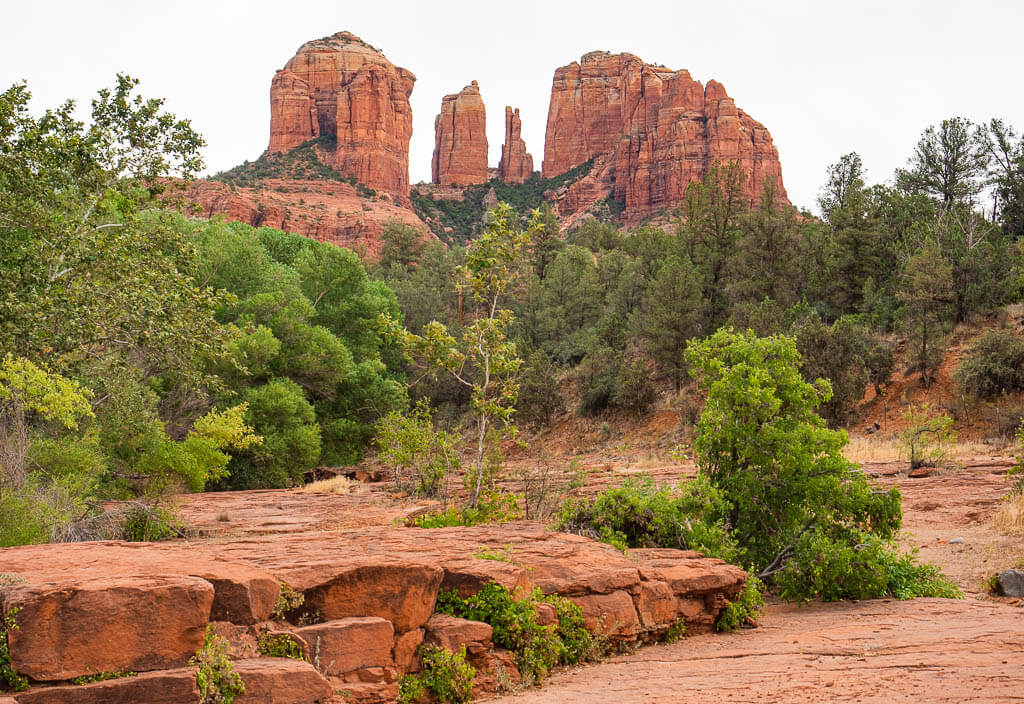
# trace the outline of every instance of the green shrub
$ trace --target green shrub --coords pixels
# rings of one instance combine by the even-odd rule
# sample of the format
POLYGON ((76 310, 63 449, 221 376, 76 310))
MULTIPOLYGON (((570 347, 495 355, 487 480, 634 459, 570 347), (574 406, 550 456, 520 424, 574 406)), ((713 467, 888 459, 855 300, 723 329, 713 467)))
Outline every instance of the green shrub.
POLYGON ((285 582, 281 582, 279 586, 279 593, 273 609, 271 613, 271 618, 275 620, 285 620, 288 614, 297 610, 304 604, 305 598, 303 593, 297 591, 285 582))
POLYGON ((954 373, 954 379, 965 393, 982 398, 993 398, 1002 393, 1024 389, 1024 340, 1010 329, 1001 329, 987 332, 978 338, 954 373))
POLYGON ((115 672, 104 672, 88 675, 78 677, 71 680, 72 684, 79 685, 85 685, 98 682, 137 676, 137 672, 124 670, 115 672))
POLYGON ((449 507, 441 511, 422 515, 412 520, 412 526, 423 528, 437 528, 459 526, 471 526, 489 523, 503 523, 518 520, 523 516, 519 507, 520 495, 493 491, 483 491, 477 507, 449 507))
POLYGON ((306 661, 306 657, 302 645, 290 634, 265 632, 260 635, 257 641, 257 653, 271 657, 286 658, 306 661))
POLYGON ((8 633, 19 628, 16 622, 17 608, 10 608, 5 616, 0 613, 0 689, 18 692, 26 690, 29 686, 27 678, 19 674, 12 666, 8 638, 8 633))
POLYGON ((231 704, 237 695, 245 692, 245 686, 239 674, 234 671, 233 663, 230 659, 230 645, 226 639, 217 635, 208 625, 203 646, 190 661, 191 665, 197 668, 196 679, 200 692, 200 704, 231 704))
POLYGON ((380 461, 392 468, 394 481, 398 488, 419 495, 429 497, 444 497, 447 492, 447 478, 460 470, 461 464, 456 448, 458 437, 453 433, 435 430, 430 405, 424 400, 420 400, 411 412, 404 414, 397 411, 391 412, 378 423, 375 442, 379 449, 380 461))
POLYGON ((181 520, 169 510, 158 507, 141 504, 133 504, 125 514, 122 527, 123 539, 130 542, 154 542, 173 539, 183 536, 181 520))
POLYGON ((737 599, 729 603, 716 624, 716 630, 721 631, 729 631, 736 630, 744 626, 748 620, 755 620, 765 603, 762 592, 764 584, 756 575, 749 575, 748 580, 737 599))
POLYGON ((575 664, 590 656, 593 651, 593 638, 585 628, 581 611, 578 606, 558 595, 546 596, 536 589, 525 597, 517 599, 502 585, 490 582, 474 595, 462 599, 455 590, 439 594, 436 610, 456 617, 488 623, 494 629, 492 639, 495 644, 514 653, 518 670, 526 683, 539 683, 556 664, 575 664), (536 622, 536 606, 539 602, 554 605, 558 618, 557 625, 541 626, 536 622))
POLYGON ((398 704, 413 704, 427 691, 433 693, 439 704, 463 704, 472 698, 473 680, 477 671, 466 662, 466 652, 464 646, 454 653, 435 646, 426 646, 421 649, 423 668, 419 675, 404 675, 399 684, 398 704))
POLYGON ((686 628, 685 619, 681 618, 674 624, 670 627, 663 638, 663 642, 667 644, 675 643, 676 642, 685 636, 686 628))
POLYGON ((948 461, 950 448, 956 440, 952 417, 944 413, 935 414, 930 404, 926 403, 916 409, 910 408, 901 416, 906 425, 900 433, 900 440, 907 459, 910 463, 911 468, 942 466, 948 461))

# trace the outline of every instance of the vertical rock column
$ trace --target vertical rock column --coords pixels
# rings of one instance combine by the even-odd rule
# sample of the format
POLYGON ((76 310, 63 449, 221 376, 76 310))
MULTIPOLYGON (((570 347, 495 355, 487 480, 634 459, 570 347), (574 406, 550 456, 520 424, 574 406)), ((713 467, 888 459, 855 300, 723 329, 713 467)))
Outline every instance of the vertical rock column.
POLYGON ((432 160, 432 181, 437 184, 462 186, 483 183, 488 180, 487 166, 488 146, 486 135, 486 118, 485 107, 480 94, 478 83, 474 80, 458 93, 445 96, 442 101, 441 110, 435 121, 435 147, 432 160))
POLYGON ((533 158, 526 150, 526 146, 521 137, 521 121, 518 108, 514 109, 506 105, 505 112, 505 139, 502 148, 502 154, 498 172, 500 178, 506 183, 512 184, 521 183, 527 180, 533 172, 533 158))

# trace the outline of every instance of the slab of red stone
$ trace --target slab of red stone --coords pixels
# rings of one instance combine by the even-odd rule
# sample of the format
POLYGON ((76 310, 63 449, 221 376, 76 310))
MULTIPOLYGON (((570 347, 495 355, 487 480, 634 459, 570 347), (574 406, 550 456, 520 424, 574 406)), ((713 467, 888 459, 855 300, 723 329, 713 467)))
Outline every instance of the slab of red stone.
POLYGON ((30 582, 61 582, 90 578, 127 577, 136 575, 157 576, 195 576, 210 582, 215 590, 211 619, 244 624, 256 623, 268 618, 278 595, 279 587, 277 579, 267 571, 242 562, 222 559, 213 556, 201 548, 174 544, 127 543, 116 541, 27 546, 0 550, 0 572, 19 574, 30 582))
POLYGON ((0 704, 79 704, 143 704, 199 704, 200 696, 195 670, 190 668, 177 669, 139 674, 135 676, 82 685, 69 685, 35 688, 17 695, 16 699, 7 700, 0 696, 0 704))
POLYGON ((8 634, 12 665, 21 673, 38 681, 57 681, 104 672, 161 670, 183 666, 202 645, 214 595, 210 583, 195 577, 118 577, 87 579, 57 583, 33 583, 7 588, 2 593, 4 614, 13 615, 18 626, 8 634))
POLYGON ((424 642, 430 645, 434 645, 453 652, 466 645, 468 651, 471 646, 482 646, 486 644, 488 650, 493 633, 493 627, 486 623, 459 618, 444 614, 436 613, 428 621, 425 628, 426 634, 424 642))
POLYGON ((330 701, 334 694, 334 688, 311 664, 303 661, 286 658, 257 658, 234 662, 234 671, 240 675, 245 685, 245 692, 234 699, 234 704, 318 704, 330 701))
POLYGON ((392 654, 394 640, 394 629, 391 622, 377 617, 354 617, 336 620, 296 629, 292 631, 301 637, 309 646, 309 657, 318 661, 323 672, 328 675, 342 676, 350 672, 366 668, 394 668, 395 664, 392 654))

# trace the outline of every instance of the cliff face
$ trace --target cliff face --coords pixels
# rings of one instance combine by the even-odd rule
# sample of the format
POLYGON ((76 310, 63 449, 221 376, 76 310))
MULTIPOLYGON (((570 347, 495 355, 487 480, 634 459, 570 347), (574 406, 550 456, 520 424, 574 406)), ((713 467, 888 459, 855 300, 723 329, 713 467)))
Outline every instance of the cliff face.
POLYGON ((326 38, 305 43, 275 76, 271 85, 271 126, 268 153, 285 151, 316 137, 327 136, 336 138, 336 145, 328 157, 329 165, 346 176, 351 175, 366 186, 408 198, 408 152, 412 129, 412 116, 409 100, 416 77, 409 71, 393 65, 384 55, 349 32, 341 32, 326 38))
POLYGON ((533 172, 533 157, 527 152, 525 143, 521 137, 521 121, 518 108, 514 109, 506 105, 505 112, 505 138, 502 147, 502 154, 498 169, 498 176, 506 183, 513 184, 525 182, 533 172))
POLYGON ((473 81, 459 93, 445 96, 442 101, 441 111, 435 121, 435 146, 432 162, 432 183, 446 185, 455 184, 460 186, 482 183, 488 181, 488 144, 486 134, 486 113, 477 82, 473 81))
POLYGON ((705 87, 685 70, 675 71, 647 64, 632 55, 591 52, 572 64, 555 70, 547 125, 543 177, 554 177, 593 158, 609 154, 615 168, 610 176, 615 199, 625 202, 627 213, 643 213, 679 202, 690 182, 701 178, 715 160, 737 162, 746 175, 745 190, 752 200, 759 196, 765 176, 775 180, 780 198, 786 200, 778 155, 767 129, 737 108, 721 84, 713 80, 705 87))

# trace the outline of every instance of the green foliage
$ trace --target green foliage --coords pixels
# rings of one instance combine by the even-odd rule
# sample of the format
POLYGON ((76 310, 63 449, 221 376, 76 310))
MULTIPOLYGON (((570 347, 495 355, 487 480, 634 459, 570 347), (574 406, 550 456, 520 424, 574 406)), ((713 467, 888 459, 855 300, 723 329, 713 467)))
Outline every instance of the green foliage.
POLYGON ((982 398, 992 398, 1002 393, 1024 389, 1024 340, 1010 329, 990 330, 975 341, 965 359, 961 361, 954 374, 954 378, 965 393, 982 398))
POLYGON ((264 632, 257 638, 257 653, 270 657, 286 658, 307 661, 302 645, 289 633, 280 633, 264 632))
POLYGON ((508 340, 507 331, 514 318, 512 311, 498 308, 499 302, 521 272, 522 257, 538 224, 539 213, 535 213, 527 230, 520 230, 508 204, 500 204, 491 214, 489 229, 474 242, 459 273, 462 279, 458 287, 468 287, 479 310, 478 316, 464 327, 461 345, 449 332, 446 326, 436 321, 429 323, 421 336, 410 332, 386 313, 380 317, 387 336, 403 348, 410 362, 429 372, 444 372, 471 391, 471 405, 476 427, 476 450, 475 475, 468 505, 475 507, 484 488, 485 460, 488 439, 500 437, 488 432, 493 427, 512 437, 518 432, 512 421, 519 388, 517 376, 521 363, 515 344, 508 340))
POLYGON ((582 613, 578 606, 557 595, 548 597, 536 589, 530 594, 517 599, 503 586, 491 581, 474 595, 462 599, 455 590, 439 594, 436 610, 456 617, 488 623, 494 630, 492 638, 494 644, 514 652, 518 669, 527 683, 539 683, 556 664, 576 664, 592 654, 593 641, 583 624, 582 613), (555 606, 559 623, 549 626, 540 626, 536 620, 536 607, 537 603, 547 603, 555 606))
POLYGON ((398 488, 426 497, 444 497, 447 493, 447 478, 462 467, 456 448, 458 437, 452 433, 435 430, 430 405, 421 399, 410 413, 404 414, 393 411, 383 418, 377 426, 376 443, 379 449, 379 459, 392 468, 395 483, 398 488))
POLYGON ((940 466, 947 461, 950 448, 955 443, 956 434, 953 428, 953 418, 946 413, 935 413, 930 404, 925 403, 918 408, 910 408, 901 415, 905 426, 900 432, 900 442, 912 469, 927 466, 940 466))
POLYGON ((183 537, 183 528, 181 520, 169 510, 164 508, 147 506, 142 504, 134 504, 124 517, 122 530, 123 534, 123 539, 132 542, 153 542, 183 537))
POLYGON ((513 563, 512 552, 514 551, 510 543, 502 548, 492 549, 482 546, 472 553, 473 558, 480 559, 513 563))
MULTIPOLYGON (((234 186, 245 187, 258 187, 261 181, 268 179, 282 179, 340 181, 349 181, 349 179, 325 164, 320 156, 320 151, 332 151, 336 146, 336 138, 332 135, 325 135, 305 142, 284 153, 265 153, 252 163, 248 161, 229 170, 216 173, 212 179, 234 186)), ((351 185, 356 185, 355 179, 351 177, 351 185)))
POLYGON ((750 574, 742 591, 736 600, 729 602, 716 624, 716 631, 731 631, 744 627, 748 621, 756 620, 765 603, 763 595, 764 584, 756 575, 750 574))
POLYGON ((499 201, 507 203, 518 213, 527 214, 543 206, 543 193, 548 190, 556 190, 562 186, 575 182, 589 173, 593 164, 592 160, 550 179, 542 179, 538 173, 533 173, 523 184, 507 184, 496 178, 482 184, 468 186, 462 189, 463 200, 435 200, 414 185, 409 193, 416 214, 423 220, 431 223, 434 234, 445 241, 463 244, 478 236, 486 227, 484 199, 492 189, 499 201), (453 231, 449 235, 448 227, 453 231))
POLYGON ((297 591, 286 583, 281 582, 279 586, 279 593, 273 609, 271 613, 271 618, 275 620, 285 620, 288 614, 297 610, 305 603, 305 597, 303 593, 297 591))
POLYGON ((456 653, 434 646, 426 646, 421 649, 423 668, 419 675, 404 675, 399 682, 399 704, 413 704, 427 691, 431 692, 440 704, 464 704, 472 699, 473 680, 477 671, 466 662, 466 654, 464 645, 456 653))
POLYGON ((16 618, 18 611, 17 607, 7 609, 6 613, 0 612, 0 688, 7 691, 21 692, 29 688, 28 680, 14 669, 11 663, 8 636, 10 632, 19 628, 16 622, 16 618))
POLYGON ((216 634, 212 627, 208 626, 203 646, 190 661, 190 665, 197 668, 196 679, 200 694, 200 704, 231 704, 238 695, 245 692, 245 686, 240 675, 234 671, 233 663, 230 659, 230 644, 226 639, 216 634))
POLYGON ((909 259, 904 269, 905 284, 899 295, 903 325, 911 338, 911 343, 916 351, 912 353, 917 369, 921 372, 924 386, 928 387, 941 361, 941 351, 940 342, 952 317, 953 312, 950 303, 953 294, 952 267, 943 257, 936 244, 928 241, 919 253, 909 259))
POLYGON ((78 677, 71 680, 72 684, 79 685, 85 685, 103 681, 106 681, 136 676, 138 673, 131 671, 124 670, 113 672, 104 672, 88 675, 78 677))
POLYGON ((592 501, 585 499, 569 500, 562 506, 557 529, 566 532, 588 535, 620 548, 667 547, 696 550, 727 561, 735 561, 739 552, 722 516, 730 509, 722 492, 703 477, 681 483, 677 486, 659 485, 649 475, 639 479, 626 480, 621 487, 603 491, 592 501))
POLYGON ((685 619, 679 619, 676 623, 671 626, 665 634, 662 641, 667 644, 671 644, 676 642, 685 637, 686 629, 685 619))
POLYGON ((519 507, 520 495, 486 490, 481 493, 476 506, 450 507, 438 512, 425 514, 414 519, 412 525, 422 528, 437 528, 459 526, 471 526, 489 523, 504 523, 522 519, 522 512, 519 507))

